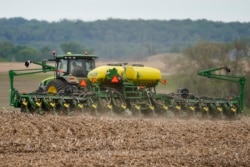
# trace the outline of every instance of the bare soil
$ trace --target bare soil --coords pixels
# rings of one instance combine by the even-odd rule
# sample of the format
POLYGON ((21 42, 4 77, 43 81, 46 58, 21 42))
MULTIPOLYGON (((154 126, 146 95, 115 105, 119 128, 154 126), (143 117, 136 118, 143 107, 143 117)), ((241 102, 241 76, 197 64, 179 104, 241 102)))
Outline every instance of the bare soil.
POLYGON ((2 112, 0 114, 0 166, 238 166, 249 166, 250 162, 250 121, 249 117, 244 117, 239 120, 232 121, 218 120, 177 119, 159 118, 123 118, 107 116, 97 117, 93 117, 82 113, 71 116, 43 115, 34 115, 16 112, 2 112))

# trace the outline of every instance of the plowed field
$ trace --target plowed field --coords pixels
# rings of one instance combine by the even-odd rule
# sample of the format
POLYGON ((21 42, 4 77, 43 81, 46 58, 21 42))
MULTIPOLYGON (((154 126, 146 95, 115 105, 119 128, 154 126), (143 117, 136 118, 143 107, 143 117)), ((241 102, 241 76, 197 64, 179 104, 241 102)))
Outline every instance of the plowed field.
POLYGON ((193 166, 249 166, 250 162, 250 119, 246 117, 239 120, 230 121, 220 120, 211 120, 156 118, 123 118, 107 116, 98 117, 94 117, 84 114, 80 114, 69 116, 43 115, 45 116, 3 111, 0 114, 0 166, 193 166))
MULTIPOLYGON (((11 166, 53 167, 58 166, 118 166, 188 166, 192 167, 199 166, 238 166, 250 166, 250 117, 244 117, 239 120, 230 121, 222 120, 211 120, 160 118, 125 118, 106 116, 95 117, 84 114, 75 114, 71 116, 66 116, 62 115, 58 116, 50 114, 46 115, 36 115, 20 113, 19 110, 9 106, 9 82, 7 70, 12 69, 23 69, 23 63, 1 63, 0 72, 0 88, 0 167, 11 166)), ((15 77, 15 87, 21 92, 29 92, 29 90, 35 90, 43 77, 40 75, 31 76, 15 77)))

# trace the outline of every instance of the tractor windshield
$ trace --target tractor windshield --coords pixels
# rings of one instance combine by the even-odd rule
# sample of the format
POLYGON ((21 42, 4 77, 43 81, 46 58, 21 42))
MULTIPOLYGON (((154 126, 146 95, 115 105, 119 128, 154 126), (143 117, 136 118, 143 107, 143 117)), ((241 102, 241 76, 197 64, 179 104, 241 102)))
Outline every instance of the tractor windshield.
POLYGON ((73 60, 70 60, 70 74, 71 74, 77 77, 87 77, 88 72, 94 68, 95 64, 94 65, 94 60, 90 59, 77 59, 73 60))
POLYGON ((95 68, 95 60, 93 59, 86 59, 81 58, 83 59, 60 59, 57 64, 57 69, 56 74, 58 77, 68 75, 73 75, 77 77, 87 77, 88 72, 95 68))

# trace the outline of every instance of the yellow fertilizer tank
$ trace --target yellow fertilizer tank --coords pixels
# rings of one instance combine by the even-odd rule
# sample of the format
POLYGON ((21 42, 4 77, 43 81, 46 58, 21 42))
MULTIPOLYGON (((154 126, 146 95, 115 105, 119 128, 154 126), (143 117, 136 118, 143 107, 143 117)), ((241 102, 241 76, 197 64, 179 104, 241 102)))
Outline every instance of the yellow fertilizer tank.
POLYGON ((131 66, 127 66, 125 74, 126 78, 129 82, 132 82, 138 84, 142 84, 148 86, 155 86, 161 79, 161 74, 160 70, 156 69, 157 68, 142 66, 137 66, 129 65, 131 66))
POLYGON ((108 70, 115 68, 116 68, 119 75, 122 76, 123 76, 124 68, 125 67, 119 66, 111 66, 107 65, 105 66, 101 66, 94 69, 88 73, 88 79, 93 82, 104 82, 106 78, 108 70))

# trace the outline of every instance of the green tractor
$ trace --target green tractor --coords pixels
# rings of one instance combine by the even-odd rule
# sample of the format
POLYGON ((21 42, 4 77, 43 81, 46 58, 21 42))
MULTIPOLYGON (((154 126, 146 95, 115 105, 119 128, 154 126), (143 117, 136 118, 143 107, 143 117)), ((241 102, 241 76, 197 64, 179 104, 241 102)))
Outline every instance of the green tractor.
POLYGON ((57 55, 54 51, 53 53, 54 59, 47 59, 42 61, 42 63, 29 60, 25 62, 25 66, 28 68, 31 63, 41 65, 43 69, 10 70, 9 72, 11 92, 10 95, 10 105, 16 108, 21 108, 21 111, 30 112, 38 111, 42 113, 46 110, 53 110, 55 113, 58 109, 65 109, 69 112, 71 107, 74 106, 78 108, 83 109, 83 101, 85 102, 89 99, 85 97, 90 94, 86 91, 90 88, 90 82, 87 78, 88 72, 95 68, 95 59, 98 57, 94 55, 88 55, 85 51, 85 54, 73 54, 69 52, 64 54, 57 55), (39 87, 36 91, 26 94, 22 94, 17 91, 14 87, 14 78, 15 76, 49 72, 50 71, 54 71, 54 76, 49 77, 45 79, 40 83, 39 87), (53 61, 56 64, 53 66, 48 64, 53 61))
MULTIPOLYGON (((56 55, 55 60, 51 60, 56 62, 55 69, 55 76, 50 77, 45 79, 40 83, 39 87, 38 92, 45 92, 44 91, 48 93, 55 94, 62 92, 62 91, 70 93, 70 91, 73 92, 73 90, 86 90, 89 88, 90 84, 87 78, 88 72, 94 69, 95 67, 95 60, 98 56, 83 54, 71 54, 69 51, 68 53, 60 55, 56 55)), ((26 63, 28 65, 29 63, 30 62, 26 63)))

